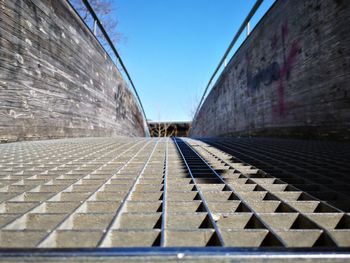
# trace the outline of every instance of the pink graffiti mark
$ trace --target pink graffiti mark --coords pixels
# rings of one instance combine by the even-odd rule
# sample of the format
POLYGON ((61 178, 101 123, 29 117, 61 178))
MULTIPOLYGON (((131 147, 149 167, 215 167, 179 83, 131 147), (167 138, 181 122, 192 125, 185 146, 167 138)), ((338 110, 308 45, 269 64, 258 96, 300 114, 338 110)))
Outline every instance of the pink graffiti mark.
MULTIPOLYGON (((278 118, 285 117, 288 108, 290 109, 295 107, 296 103, 290 102, 286 105, 285 101, 285 97, 284 93, 285 89, 284 85, 286 80, 288 80, 291 71, 296 61, 298 53, 300 49, 298 40, 294 40, 289 51, 286 56, 286 43, 290 43, 287 39, 289 32, 288 23, 289 22, 285 21, 280 28, 280 34, 274 33, 270 40, 270 44, 271 48, 274 52, 273 58, 275 57, 279 41, 283 42, 282 43, 283 61, 279 65, 275 60, 274 62, 277 67, 271 67, 268 69, 275 69, 279 70, 276 74, 278 78, 274 78, 274 74, 270 74, 271 82, 277 80, 277 105, 272 105, 272 116, 278 118)), ((249 97, 255 90, 254 83, 256 87, 261 81, 261 75, 253 75, 251 71, 251 56, 249 52, 245 52, 245 57, 247 69, 247 84, 248 88, 246 92, 249 97)), ((268 66, 265 70, 267 73, 268 66)))
POLYGON ((270 46, 271 44, 271 49, 274 50, 277 48, 278 38, 276 34, 275 33, 271 39, 271 43, 270 46))
POLYGON ((284 24, 283 24, 281 29, 282 33, 282 37, 285 39, 287 36, 289 31, 288 26, 288 22, 286 21, 285 20, 284 24))
POLYGON ((249 73, 248 69, 252 68, 251 67, 251 58, 248 52, 246 50, 245 54, 245 58, 247 65, 247 81, 248 89, 246 91, 246 95, 250 97, 251 95, 251 90, 249 86, 249 73))
POLYGON ((286 113, 286 109, 284 91, 285 89, 284 84, 284 80, 288 80, 289 74, 296 60, 297 55, 300 48, 297 40, 293 41, 291 48, 288 53, 287 58, 286 56, 286 50, 285 45, 287 37, 289 32, 288 23, 289 22, 285 21, 282 26, 281 29, 282 42, 283 50, 283 64, 279 74, 278 82, 277 95, 278 102, 276 107, 273 108, 273 113, 274 115, 278 115, 280 117, 284 117, 286 113))
POLYGON ((278 99, 278 108, 273 110, 275 111, 273 112, 278 112, 278 115, 282 117, 285 116, 285 109, 284 88, 284 80, 288 78, 289 73, 293 66, 296 60, 297 55, 299 50, 299 45, 297 41, 294 41, 286 59, 280 71, 278 83, 277 97, 278 99))

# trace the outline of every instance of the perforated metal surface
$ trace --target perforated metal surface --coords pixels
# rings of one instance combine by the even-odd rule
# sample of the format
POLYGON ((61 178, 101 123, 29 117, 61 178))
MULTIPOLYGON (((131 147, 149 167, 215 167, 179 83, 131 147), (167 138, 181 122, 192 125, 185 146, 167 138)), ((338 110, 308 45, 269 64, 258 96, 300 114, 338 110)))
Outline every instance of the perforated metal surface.
MULTIPOLYGON (((216 139, 207 141, 221 149, 226 149, 226 153, 201 141, 188 139, 100 138, 46 141, 0 144, 0 248, 20 247, 24 248, 125 247, 206 247, 210 246, 231 247, 350 247, 350 218, 343 208, 347 206, 345 201, 332 203, 319 200, 309 182, 318 179, 307 174, 303 177, 282 173, 279 179, 275 173, 268 174, 258 169, 268 166, 253 167, 227 153, 237 154, 239 158, 244 157, 243 148, 251 152, 249 161, 257 161, 256 155, 262 154, 261 149, 256 145, 237 146, 232 140, 216 139)), ((285 158, 291 161, 299 149, 291 149, 286 146, 282 149, 270 142, 272 151, 267 150, 265 157, 275 154, 281 169, 285 169, 285 158)), ((335 191, 341 187, 317 181, 318 190, 332 188, 336 194, 342 196, 347 194, 342 191, 335 191)), ((326 154, 321 152, 314 162, 322 161, 326 154)), ((324 167, 319 163, 309 163, 313 167, 324 167)), ((339 174, 334 180, 342 181, 339 174)), ((337 165, 344 160, 336 159, 337 165)), ((304 153, 296 156, 302 157, 304 153)))

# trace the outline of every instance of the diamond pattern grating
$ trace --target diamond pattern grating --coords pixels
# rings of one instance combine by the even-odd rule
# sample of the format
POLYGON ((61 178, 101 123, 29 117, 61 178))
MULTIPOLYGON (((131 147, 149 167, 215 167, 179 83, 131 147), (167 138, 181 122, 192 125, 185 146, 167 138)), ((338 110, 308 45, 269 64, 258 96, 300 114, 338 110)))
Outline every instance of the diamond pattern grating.
POLYGON ((347 179, 343 176, 347 166, 345 160, 328 154, 333 150, 330 144, 320 150, 310 159, 303 147, 292 143, 281 147, 281 141, 256 140, 211 139, 201 141, 189 139, 99 138, 86 138, 14 143, 0 145, 0 247, 4 248, 125 247, 207 247, 211 246, 230 247, 350 247, 350 217, 348 208, 347 179), (333 177, 327 176, 332 172, 333 177))

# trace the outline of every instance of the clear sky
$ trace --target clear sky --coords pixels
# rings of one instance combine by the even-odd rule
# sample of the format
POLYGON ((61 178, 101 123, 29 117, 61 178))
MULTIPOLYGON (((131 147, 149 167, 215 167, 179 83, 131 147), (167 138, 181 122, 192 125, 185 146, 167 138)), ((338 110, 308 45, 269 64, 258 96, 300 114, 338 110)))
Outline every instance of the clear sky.
MULTIPOLYGON (((124 0, 114 0, 114 13, 119 22, 118 30, 123 36, 123 40, 116 46, 134 82, 139 94, 148 119, 155 120, 191 120, 191 113, 196 107, 210 77, 222 57, 233 37, 255 2, 254 0, 124 0)), ((272 4, 275 0, 265 0, 252 22, 253 26, 272 4)))

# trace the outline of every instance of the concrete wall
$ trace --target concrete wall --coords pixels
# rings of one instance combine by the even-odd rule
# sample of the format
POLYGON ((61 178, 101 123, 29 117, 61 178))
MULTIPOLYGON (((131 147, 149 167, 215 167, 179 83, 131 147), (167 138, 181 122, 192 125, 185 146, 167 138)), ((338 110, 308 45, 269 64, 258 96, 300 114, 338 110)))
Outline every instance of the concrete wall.
POLYGON ((350 0, 281 0, 276 2, 233 57, 216 84, 209 94, 192 126, 191 136, 248 135, 306 137, 324 137, 349 138, 350 128, 350 0))
POLYGON ((127 89, 126 85, 119 72, 98 42, 70 7, 65 0, 0 0, 0 140, 6 141, 13 140, 89 136, 98 136, 121 135, 144 136, 143 118, 132 93, 127 89))

